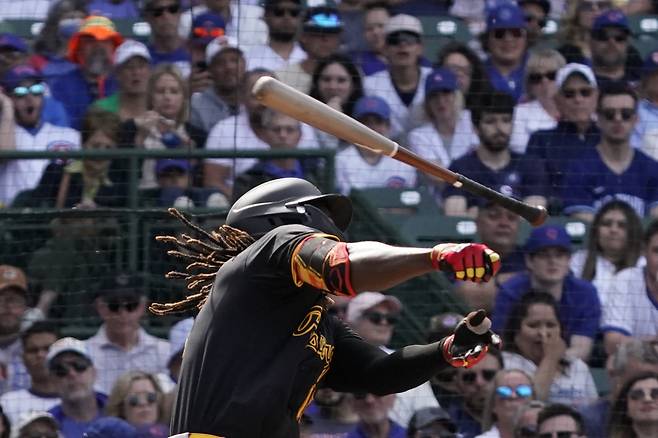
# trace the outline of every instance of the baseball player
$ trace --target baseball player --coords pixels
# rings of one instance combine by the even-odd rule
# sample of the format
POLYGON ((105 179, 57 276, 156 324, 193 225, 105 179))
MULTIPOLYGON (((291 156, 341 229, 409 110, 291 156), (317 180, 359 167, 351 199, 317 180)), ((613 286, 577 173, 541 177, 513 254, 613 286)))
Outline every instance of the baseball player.
POLYGON ((308 181, 294 178, 281 178, 259 185, 239 198, 230 210, 225 225, 212 232, 205 232, 176 211, 171 211, 194 230, 197 235, 163 236, 158 239, 175 244, 180 249, 171 253, 192 261, 187 272, 171 272, 168 277, 187 279, 191 294, 180 302, 151 305, 153 313, 164 314, 198 308, 199 312, 185 346, 171 429, 176 438, 248 437, 289 438, 300 436, 298 423, 320 384, 341 392, 366 392, 380 395, 401 392, 420 385, 445 367, 471 367, 484 357, 490 346, 499 342, 482 310, 471 313, 458 325, 453 334, 433 344, 408 346, 389 355, 362 340, 341 321, 327 313, 332 296, 352 296, 364 290, 385 290, 411 278, 436 270, 451 271, 458 280, 487 281, 499 270, 499 255, 482 244, 439 244, 432 248, 402 248, 375 242, 346 243, 343 233, 351 219, 352 206, 348 198, 337 194, 323 194, 308 181))

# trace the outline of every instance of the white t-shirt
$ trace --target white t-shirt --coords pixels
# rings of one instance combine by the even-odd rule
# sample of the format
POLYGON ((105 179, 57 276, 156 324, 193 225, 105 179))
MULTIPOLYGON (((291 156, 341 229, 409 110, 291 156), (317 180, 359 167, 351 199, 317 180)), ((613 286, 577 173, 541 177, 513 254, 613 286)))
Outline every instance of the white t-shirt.
POLYGON ((22 389, 8 392, 0 396, 0 405, 12 424, 16 424, 22 415, 31 411, 47 411, 54 406, 60 403, 60 397, 46 397, 40 396, 26 389, 22 389))
MULTIPOLYGON (((22 191, 33 188, 38 184, 45 169, 50 161, 46 159, 17 159, 0 161, 0 204, 10 205, 17 194, 22 191)), ((80 133, 72 128, 57 126, 45 122, 34 135, 18 125, 15 128, 16 150, 21 151, 62 151, 80 149, 80 133)))
POLYGON ((389 70, 384 70, 364 78, 364 90, 366 95, 371 96, 377 96, 383 99, 389 104, 391 111, 391 138, 397 138, 403 136, 411 130, 419 126, 426 121, 423 105, 425 98, 425 81, 431 70, 430 68, 421 66, 418 86, 411 104, 408 106, 404 104, 395 88, 390 75, 389 70))
MULTIPOLYGON (((598 392, 589 368, 586 363, 579 359, 574 359, 568 358, 569 365, 565 371, 557 373, 549 390, 548 401, 554 403, 561 403, 573 406, 579 406, 585 404, 590 403, 598 398, 598 392)), ((503 352, 503 356, 505 369, 518 369, 523 371, 532 376, 534 376, 537 370, 537 365, 519 354, 508 352, 503 352)))
MULTIPOLYGON (((51 5, 51 0, 0 0, 0 19, 7 20, 20 19, 45 20, 51 5)), ((56 1, 52 0, 52 4, 56 1)))
POLYGON ((658 336, 658 302, 649 294, 644 277, 644 268, 635 267, 620 271, 611 285, 609 291, 609 300, 603 308, 602 317, 602 331, 617 331, 636 338, 646 338, 658 336))
POLYGON ((378 162, 372 165, 365 161, 356 147, 352 145, 336 154, 335 158, 336 180, 336 186, 339 191, 347 196, 353 187, 358 189, 388 187, 415 187, 417 176, 416 170, 410 166, 386 156, 381 156, 378 162))
POLYGON ((300 63, 291 63, 281 69, 274 72, 278 80, 306 94, 310 92, 312 81, 312 75, 303 70, 300 63))
POLYGON ((496 426, 494 424, 491 429, 481 434, 476 436, 475 438, 500 438, 500 433, 496 426))
POLYGON ((510 150, 521 154, 525 153, 528 141, 532 133, 539 130, 548 129, 552 129, 557 125, 557 121, 549 114, 537 100, 519 104, 515 107, 513 119, 513 129, 510 141, 510 150))
POLYGON ((306 53, 297 42, 295 44, 287 60, 283 58, 272 49, 269 45, 265 44, 253 47, 244 55, 247 62, 247 71, 257 68, 264 68, 273 71, 273 72, 284 69, 290 65, 299 63, 307 57, 306 53))

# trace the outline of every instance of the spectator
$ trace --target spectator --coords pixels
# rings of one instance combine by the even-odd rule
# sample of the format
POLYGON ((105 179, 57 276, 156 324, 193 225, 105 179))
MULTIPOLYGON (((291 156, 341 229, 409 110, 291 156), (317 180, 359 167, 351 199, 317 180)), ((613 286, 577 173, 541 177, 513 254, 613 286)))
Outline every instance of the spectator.
POLYGON ((51 414, 40 409, 36 409, 28 411, 13 423, 13 434, 10 436, 17 438, 33 438, 37 437, 46 438, 53 438, 61 436, 60 428, 56 419, 51 414))
POLYGON ((543 408, 547 405, 543 402, 538 400, 532 400, 518 409, 514 415, 513 426, 514 424, 513 435, 514 438, 536 438, 538 414, 542 408, 543 408))
POLYGON ((611 413, 609 425, 610 438, 624 438, 628 437, 641 438, 649 438, 658 435, 658 373, 649 372, 636 375, 625 383, 614 401, 611 413))
POLYGON ((136 428, 167 423, 169 419, 165 417, 165 395, 161 388, 155 375, 137 370, 133 370, 121 375, 115 382, 109 395, 104 414, 123 419, 136 428))
POLYGON ((25 41, 20 37, 11 33, 4 32, 0 34, 0 76, 2 76, 9 70, 19 65, 26 63, 28 51, 28 47, 25 41))
POLYGON ((18 424, 21 416, 35 410, 40 411, 46 411, 60 402, 56 392, 56 382, 54 376, 50 375, 46 362, 46 358, 49 348, 58 338, 58 331, 53 323, 38 321, 21 334, 22 356, 22 361, 30 377, 30 387, 7 392, 0 396, 0 405, 12 424, 18 424))
POLYGON ((47 358, 47 363, 50 371, 54 376, 58 393, 62 402, 48 411, 57 421, 64 438, 79 438, 93 421, 100 417, 106 403, 107 397, 103 394, 94 390, 95 385, 98 374, 85 343, 77 339, 67 337, 59 340, 50 347, 47 358))
POLYGON ((499 205, 485 200, 478 208, 476 219, 477 232, 482 242, 498 253, 505 262, 498 273, 495 280, 492 284, 486 283, 480 283, 467 286, 463 284, 454 284, 455 291, 467 304, 472 309, 484 309, 489 312, 493 311, 498 286, 513 276, 525 270, 525 263, 523 250, 518 246, 520 217, 499 205))
POLYGON ((658 221, 654 221, 647 227, 643 241, 643 250, 646 261, 646 266, 629 268, 619 273, 610 286, 607 300, 603 309, 602 328, 606 350, 609 354, 615 351, 619 344, 629 341, 632 336, 639 339, 654 338, 658 335, 658 325, 654 323, 658 317, 658 309, 654 304, 658 298, 658 221))
POLYGON ((49 84, 53 97, 63 104, 71 121, 71 127, 79 129, 82 118, 88 107, 95 101, 110 95, 115 91, 115 84, 109 77, 112 71, 112 64, 115 49, 123 42, 123 38, 116 30, 113 22, 105 17, 97 16, 89 16, 83 22, 79 30, 71 38, 68 45, 68 59, 77 66, 73 69, 50 79, 49 84))
POLYGON ((543 34, 543 30, 546 25, 548 16, 549 16, 551 7, 549 0, 519 0, 518 4, 521 8, 524 14, 526 25, 528 48, 539 48, 543 34))
MULTIPOLYGON (((312 76, 312 83, 309 95, 314 98, 347 115, 353 115, 353 110, 356 103, 363 95, 363 86, 361 76, 358 69, 349 57, 341 54, 333 54, 319 62, 312 76)), ((339 139, 316 128, 315 133, 321 148, 330 149, 344 149, 347 145, 339 139)))
POLYGON ((146 302, 143 286, 139 278, 133 275, 120 274, 114 278, 106 280, 99 286, 95 303, 96 310, 103 322, 97 333, 84 342, 99 374, 96 386, 108 394, 118 377, 128 371, 138 369, 152 373, 166 372, 166 364, 170 348, 168 343, 147 333, 140 325, 140 320, 144 314, 146 302))
MULTIPOLYGON (((147 90, 147 111, 142 115, 134 119, 124 122, 122 126, 122 147, 135 147, 149 150, 154 149, 186 149, 203 148, 206 141, 206 133, 193 126, 187 122, 189 111, 189 101, 186 83, 174 65, 164 64, 155 68, 149 80, 147 90)), ((157 188, 157 182, 155 170, 156 160, 152 159, 143 159, 141 169, 140 188, 157 188)), ((114 166, 118 169, 128 170, 128 164, 122 160, 120 165, 114 166)), ((128 176, 124 175, 122 181, 127 181, 128 176)))
MULTIPOLYGON (((644 259, 641 255, 642 237, 643 232, 641 220, 629 204, 621 200, 612 200, 601 207, 596 214, 590 227, 586 247, 575 252, 572 256, 570 264, 571 271, 578 277, 593 283, 597 290, 602 307, 606 305, 609 296, 608 289, 618 273, 628 268, 644 265, 644 259)), ((617 291, 623 295, 626 295, 625 291, 617 291)))
POLYGON ((456 75, 458 86, 464 101, 460 106, 471 111, 475 108, 479 108, 479 101, 484 94, 490 92, 492 87, 484 71, 483 65, 476 53, 461 43, 452 41, 446 44, 441 50, 438 56, 438 65, 450 70, 456 75))
MULTIPOLYGON (((453 404, 460 402, 460 396, 458 393, 456 381, 457 371, 453 368, 443 370, 433 377, 430 382, 433 392, 440 406, 444 409, 448 409, 453 404)), ((457 313, 448 312, 432 316, 430 319, 427 340, 428 343, 433 343, 449 335, 464 317, 464 316, 457 313)))
POLYGON ((658 163, 630 145, 630 138, 637 119, 637 96, 626 84, 615 83, 602 90, 597 103, 598 124, 601 131, 601 139, 596 148, 588 150, 581 155, 579 159, 567 166, 563 189, 564 213, 589 222, 593 219, 594 213, 606 202, 612 199, 621 199, 630 204, 640 217, 658 215, 658 179, 658 163))
MULTIPOLYGON (((94 207, 98 205, 109 207, 121 206, 126 204, 125 192, 127 188, 117 186, 116 181, 117 177, 110 172, 111 159, 79 159, 68 162, 56 161, 50 163, 46 168, 37 186, 31 193, 32 203, 36 206, 55 208, 70 208, 81 205, 88 207, 94 207)), ((82 150, 100 150, 113 149, 117 147, 120 124, 119 116, 104 110, 91 108, 87 113, 82 121, 81 132, 82 150)))
POLYGON ((90 14, 104 16, 113 20, 134 20, 140 18, 140 14, 135 0, 90 0, 88 7, 90 14))
POLYGON ((553 404, 547 406, 540 411, 538 417, 538 436, 542 437, 546 434, 551 437, 558 436, 569 436, 575 438, 587 438, 584 431, 582 418, 578 412, 568 406, 559 404, 553 404))
POLYGON ((566 403, 573 405, 581 405, 592 401, 598 397, 597 389, 588 367, 582 360, 566 354, 567 348, 559 318, 557 302, 553 296, 546 292, 528 292, 516 303, 509 314, 503 336, 507 350, 503 352, 505 369, 521 369, 533 377, 537 398, 543 401, 566 403))
MULTIPOLYGON (((514 100, 510 95, 500 92, 494 92, 483 96, 480 109, 474 110, 471 114, 473 124, 481 143, 472 151, 451 163, 450 169, 509 195, 519 193, 527 202, 537 205, 546 205, 545 195, 547 178, 538 164, 532 160, 525 159, 520 155, 509 151, 509 142, 512 131, 512 120, 514 109, 514 100)), ((447 186, 443 193, 443 208, 446 215, 453 216, 474 216, 477 212, 477 198, 473 195, 466 194, 455 187, 447 186)))
POLYGON ((182 361, 182 357, 185 343, 190 332, 194 321, 193 318, 189 317, 175 323, 171 328, 169 334, 170 353, 167 365, 169 372, 169 376, 174 383, 178 383, 178 378, 182 361))
POLYGON ((658 50, 655 50, 647 56, 643 66, 639 90, 642 99, 638 106, 638 115, 639 119, 635 126, 634 132, 630 142, 635 148, 639 148, 653 158, 658 160, 658 50))
POLYGON ((222 17, 214 13, 206 12, 194 17, 192 24, 191 32, 188 36, 188 49, 190 53, 191 71, 188 79, 190 91, 192 95, 203 91, 212 86, 212 81, 208 66, 206 59, 206 50, 209 43, 218 37, 227 40, 225 28, 225 23, 222 17))
POLYGON ((523 80, 525 72, 525 66, 527 59, 527 37, 526 22, 521 8, 514 4, 504 3, 492 10, 487 17, 487 32, 483 35, 485 52, 489 55, 485 63, 485 70, 491 84, 495 90, 511 95, 516 103, 520 99, 524 92, 523 80))
POLYGON ((380 396, 374 394, 364 393, 362 394, 354 394, 354 409, 359 417, 359 421, 354 429, 346 435, 346 438, 406 438, 406 429, 396 422, 390 419, 389 416, 395 402, 396 394, 391 394, 380 396))
POLYGON ((436 68, 428 75, 425 81, 425 94, 424 109, 429 122, 409 132, 408 143, 410 148, 423 157, 444 167, 448 167, 453 161, 463 156, 475 148, 479 141, 473 127, 470 110, 462 110, 458 104, 458 84, 457 77, 449 68, 436 68))
POLYGON ((365 78, 364 83, 365 94, 383 98, 391 108, 391 136, 395 138, 403 135, 412 129, 420 125, 424 119, 422 105, 425 99, 425 82, 432 69, 422 66, 419 61, 423 50, 422 39, 423 32, 422 25, 419 19, 409 15, 400 14, 391 18, 387 23, 385 28, 386 42, 384 51, 388 62, 388 68, 365 78))
POLYGON ((84 433, 83 438, 138 438, 137 429, 124 420, 113 417, 101 417, 91 423, 84 433))
POLYGON ((178 35, 178 27, 180 22, 182 9, 180 0, 145 0, 143 3, 143 14, 151 29, 151 40, 148 46, 151 56, 153 65, 157 65, 165 63, 175 65, 185 79, 190 75, 191 67, 191 58, 186 43, 185 38, 178 35))
POLYGON ((608 0, 576 0, 568 3, 567 8, 562 18, 562 24, 560 30, 559 41, 562 43, 558 49, 563 55, 568 63, 579 63, 588 64, 591 57, 591 48, 590 44, 591 32, 595 18, 603 12, 612 7, 612 1, 608 0))
MULTIPOLYGON (((2 105, 2 115, 0 119, 0 148, 8 150, 58 150, 62 151, 78 149, 80 144, 79 133, 73 129, 56 126, 44 120, 44 95, 46 88, 39 75, 32 67, 21 65, 10 70, 1 78, 0 83, 6 92, 0 94, 0 101, 2 105)), ((49 162, 47 159, 16 159, 6 160, 0 164, 0 204, 8 206, 21 191, 34 188, 37 184, 49 162)))
POLYGON ((385 49, 385 27, 390 17, 390 13, 387 1, 366 3, 363 10, 363 37, 367 45, 366 49, 354 51, 350 55, 354 62, 361 70, 365 76, 371 75, 387 68, 387 61, 384 53, 385 49))
POLYGON ((597 82, 602 89, 608 82, 621 81, 625 82, 636 81, 638 78, 634 69, 632 70, 627 67, 628 50, 629 46, 630 28, 626 17, 619 9, 610 9, 595 18, 592 28, 590 42, 592 57, 592 68, 596 76, 597 82))
POLYGON ((548 177, 551 191, 549 204, 552 210, 560 211, 562 207, 561 192, 563 185, 564 171, 570 162, 576 160, 584 151, 593 150, 600 139, 600 131, 593 121, 598 95, 597 84, 592 70, 588 67, 581 64, 569 64, 558 71, 556 79, 558 90, 555 98, 560 118, 555 128, 537 131, 530 136, 526 150, 526 155, 539 162, 548 177))
POLYGON ((341 33, 343 29, 343 23, 339 12, 333 3, 326 2, 324 6, 316 6, 307 8, 303 18, 301 35, 299 39, 301 46, 306 53, 306 57, 298 63, 288 65, 284 68, 276 71, 276 76, 283 82, 304 93, 308 93, 311 87, 312 75, 316 68, 319 61, 336 52, 339 47, 341 33))
POLYGON ((181 159, 157 159, 155 167, 155 171, 158 187, 157 189, 144 191, 142 198, 145 205, 154 205, 162 207, 190 208, 195 206, 218 207, 225 207, 229 204, 226 198, 215 190, 190 186, 194 178, 193 167, 189 160, 181 159))
POLYGON ((511 369, 506 369, 498 372, 494 378, 492 387, 487 395, 483 416, 483 429, 487 431, 477 437, 481 438, 514 438, 514 417, 520 408, 534 399, 535 395, 532 378, 523 371, 511 369))
POLYGON ((114 56, 114 72, 118 85, 117 92, 94 103, 96 107, 118 114, 122 121, 139 117, 146 112, 147 86, 151 70, 150 67, 151 57, 146 46, 140 42, 133 40, 127 40, 117 47, 114 56))
POLYGON ((601 309, 596 290, 591 283, 577 278, 569 272, 569 263, 571 255, 571 241, 565 229, 561 226, 548 225, 533 229, 525 244, 525 260, 528 272, 518 274, 501 285, 496 296, 492 322, 495 330, 502 330, 510 321, 510 309, 521 300, 523 295, 530 290, 548 292, 559 304, 559 312, 556 312, 563 327, 562 333, 568 344, 568 352, 571 357, 585 359, 589 357, 594 339, 598 331, 601 309))
POLYGON ((457 428, 447 411, 439 407, 428 407, 417 410, 410 421, 407 431, 407 437, 412 438, 423 438, 456 436, 457 428))
MULTIPOLYGON (((353 189, 363 189, 379 187, 414 187, 416 183, 416 171, 408 165, 377 153, 357 146, 351 145, 339 152, 335 157, 336 169, 336 185, 341 193, 348 194, 353 189)), ((383 136, 390 138, 391 132, 391 110, 384 100, 378 97, 363 97, 356 102, 353 115, 354 118, 383 136)))
MULTIPOLYGON (((380 348, 390 354, 392 350, 386 348, 391 339, 395 325, 402 310, 402 304, 397 298, 376 292, 364 292, 353 298, 348 305, 346 320, 356 333, 367 342, 380 348)), ((432 392, 431 387, 428 382, 405 392, 397 394, 391 401, 394 406, 388 416, 399 425, 406 425, 415 411, 424 407, 438 407, 438 403, 432 392)))
POLYGON ((268 43, 252 47, 246 55, 248 69, 262 68, 274 71, 282 70, 293 64, 301 62, 306 58, 306 54, 297 41, 297 37, 303 11, 303 5, 301 0, 265 0, 264 5, 264 14, 263 19, 268 29, 268 43))
POLYGON ((557 72, 565 66, 565 61, 560 53, 552 49, 538 49, 529 55, 524 79, 527 102, 520 103, 515 107, 513 131, 510 148, 517 153, 524 153, 530 136, 536 131, 556 128, 559 112, 555 98, 558 91, 556 82, 557 72))
POLYGON ((474 437, 482 433, 482 423, 486 396, 492 388, 495 375, 503 368, 503 359, 499 349, 490 349, 487 356, 481 361, 469 369, 458 368, 456 382, 458 392, 462 397, 461 403, 452 404, 448 409, 451 417, 457 426, 458 432, 468 437, 474 437))
POLYGON ((311 427, 311 437, 343 437, 355 427, 359 420, 359 416, 354 409, 354 398, 351 394, 347 393, 336 392, 329 388, 324 387, 318 389, 315 395, 313 403, 307 410, 308 416, 312 422, 311 427))

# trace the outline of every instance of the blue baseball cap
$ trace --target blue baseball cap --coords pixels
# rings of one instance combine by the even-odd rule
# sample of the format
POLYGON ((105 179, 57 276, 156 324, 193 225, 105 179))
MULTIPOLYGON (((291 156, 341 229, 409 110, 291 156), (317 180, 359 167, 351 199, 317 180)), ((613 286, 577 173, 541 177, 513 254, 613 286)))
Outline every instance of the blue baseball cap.
POLYGON ((571 240, 564 227, 556 225, 547 225, 533 229, 528 238, 525 245, 526 253, 533 254, 546 248, 553 247, 563 248, 571 252, 571 240))
POLYGON ((650 53, 645 59, 643 64, 642 73, 645 74, 650 74, 658 71, 658 50, 654 50, 654 51, 650 53))
POLYGON ((595 18, 592 28, 592 31, 598 31, 606 27, 617 27, 630 33, 630 29, 627 17, 621 10, 617 9, 610 9, 605 11, 595 18))
POLYGON ((137 432, 136 428, 127 422, 119 418, 113 417, 102 417, 92 422, 84 433, 82 438, 137 438, 137 432))
POLYGON ((487 32, 495 29, 526 28, 526 23, 524 13, 522 9, 515 4, 502 4, 491 10, 487 17, 487 32))
POLYGON ((192 43, 204 46, 214 39, 225 35, 226 24, 222 17, 214 13, 206 12, 196 16, 192 22, 190 37, 192 43))
POLYGON ((358 120, 367 115, 375 115, 380 117, 385 120, 390 120, 390 108, 385 100, 377 96, 365 96, 356 101, 353 112, 353 117, 358 120))
POLYGON ((444 68, 436 68, 428 75, 425 81, 425 95, 428 96, 433 93, 439 91, 454 91, 458 89, 458 85, 456 76, 451 70, 444 68))
POLYGON ((20 37, 14 34, 8 33, 0 33, 0 48, 9 48, 13 49, 22 53, 28 53, 28 47, 25 41, 20 37))
POLYGON ((156 163, 156 167, 155 169, 156 175, 166 171, 174 169, 178 169, 184 172, 189 172, 191 169, 191 165, 188 160, 178 159, 159 159, 156 163))
POLYGON ((0 85, 8 92, 19 86, 21 82, 28 80, 41 81, 41 75, 32 67, 26 64, 21 65, 17 65, 6 72, 2 77, 0 81, 0 85))

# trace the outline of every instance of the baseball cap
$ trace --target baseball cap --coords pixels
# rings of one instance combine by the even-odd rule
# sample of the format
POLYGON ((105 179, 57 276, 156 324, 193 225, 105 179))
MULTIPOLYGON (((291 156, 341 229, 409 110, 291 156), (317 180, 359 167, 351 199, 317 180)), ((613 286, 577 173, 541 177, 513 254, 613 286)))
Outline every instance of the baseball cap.
POLYGON ((390 120, 390 108, 385 100, 377 96, 364 96, 356 101, 353 111, 353 117, 356 119, 360 119, 367 115, 375 115, 380 117, 385 120, 390 120))
POLYGON ((28 411, 30 412, 25 412, 19 416, 15 424, 12 425, 12 431, 11 438, 18 438, 24 428, 33 423, 37 421, 44 421, 50 423, 55 429, 59 431, 59 426, 57 421, 53 415, 47 412, 43 411, 28 411))
POLYGON ((151 61, 151 57, 147 47, 142 43, 135 40, 130 39, 126 40, 118 46, 114 54, 114 63, 116 67, 126 62, 131 58, 137 56, 141 57, 145 59, 150 62, 151 61))
POLYGON ((158 159, 156 163, 155 171, 157 175, 168 170, 177 169, 183 172, 189 172, 191 169, 191 165, 188 160, 180 159, 158 159))
POLYGON ((339 33, 342 31, 344 24, 338 9, 334 2, 324 1, 319 2, 309 2, 309 7, 304 14, 303 25, 304 32, 325 33, 339 33))
POLYGON ((28 285, 26 276, 23 270, 20 269, 20 268, 8 265, 0 265, 0 290, 11 287, 19 289, 27 294, 28 289, 28 285))
POLYGON ((123 42, 123 38, 116 28, 113 22, 107 17, 95 15, 91 15, 84 19, 78 31, 73 35, 69 41, 67 55, 68 59, 72 62, 79 63, 78 51, 80 43, 81 36, 91 36, 98 40, 111 40, 114 44, 115 48, 123 42))
POLYGON ((412 417, 409 424, 409 429, 415 431, 427 428, 435 423, 440 422, 444 423, 449 428, 451 432, 456 432, 456 427, 447 411, 439 407, 426 407, 417 410, 412 417))
POLYGON ((434 92, 443 91, 454 91, 458 89, 457 79, 454 73, 448 69, 444 68, 436 68, 428 75, 425 81, 425 95, 428 96, 434 92))
POLYGON ((11 33, 0 33, 0 48, 10 48, 23 53, 28 53, 28 47, 25 41, 21 37, 11 33))
POLYGON ((592 26, 592 32, 598 31, 606 27, 617 27, 630 33, 630 29, 627 17, 621 10, 617 9, 608 9, 596 17, 592 26))
POLYGON ((428 342, 435 342, 453 333, 453 332, 456 327, 464 318, 464 316, 453 312, 449 312, 447 313, 442 313, 431 317, 429 322, 428 337, 428 342))
POLYGON ((133 297, 144 295, 143 284, 140 277, 127 273, 121 273, 113 277, 104 279, 99 285, 96 291, 96 296, 101 296, 106 298, 113 297, 122 297, 135 298, 133 297))
POLYGON ((214 39, 225 35, 225 31, 226 25, 224 19, 220 16, 214 13, 206 12, 196 16, 192 22, 190 40, 192 43, 204 46, 214 39))
POLYGON ((191 317, 182 320, 173 325, 169 333, 170 353, 168 363, 170 363, 174 357, 180 353, 184 349, 185 343, 194 323, 194 319, 191 317))
POLYGON ((419 36, 423 36, 423 30, 422 25, 419 19, 413 16, 405 14, 397 14, 389 19, 385 26, 384 31, 385 35, 387 35, 398 32, 407 32, 415 34, 419 36))
POLYGON ((533 254, 546 248, 553 247, 563 248, 571 252, 571 240, 564 227, 557 225, 546 225, 532 230, 525 244, 525 249, 529 254, 533 254))
POLYGON ((137 427, 136 434, 137 438, 169 438, 169 428, 163 424, 159 424, 155 423, 157 424, 144 425, 137 427))
POLYGON ((83 438, 137 438, 137 429, 126 421, 116 417, 101 417, 101 418, 94 420, 83 434, 83 438))
POLYGON ((645 74, 650 74, 658 71, 658 50, 655 50, 648 55, 645 59, 643 64, 642 73, 645 74))
POLYGON ((227 36, 221 36, 210 41, 206 47, 205 54, 207 64, 210 64, 214 58, 216 56, 225 50, 233 50, 237 51, 242 54, 242 50, 239 48, 237 40, 233 37, 227 36))
POLYGON ((487 32, 494 29, 526 28, 525 16, 521 8, 515 4, 506 3, 498 6, 491 10, 487 17, 487 32))
POLYGON ((396 297, 389 295, 385 295, 379 292, 362 292, 350 300, 347 309, 346 321, 353 322, 357 320, 369 309, 383 303, 387 304, 393 312, 397 313, 402 310, 402 304, 396 297))
POLYGON ((47 356, 47 363, 49 367, 55 358, 61 354, 67 352, 75 353, 85 358, 91 362, 93 361, 85 343, 78 339, 71 337, 65 337, 58 340, 50 346, 47 356))
POLYGON ((597 88, 597 82, 594 74, 592 70, 589 66, 583 64, 577 63, 569 63, 563 67, 559 70, 556 76, 556 83, 559 89, 561 88, 568 78, 575 74, 581 75, 592 87, 597 88))
POLYGON ((7 71, 2 77, 0 84, 2 85, 6 92, 10 92, 22 82, 28 80, 41 81, 41 76, 33 67, 26 64, 22 64, 14 67, 7 71))

